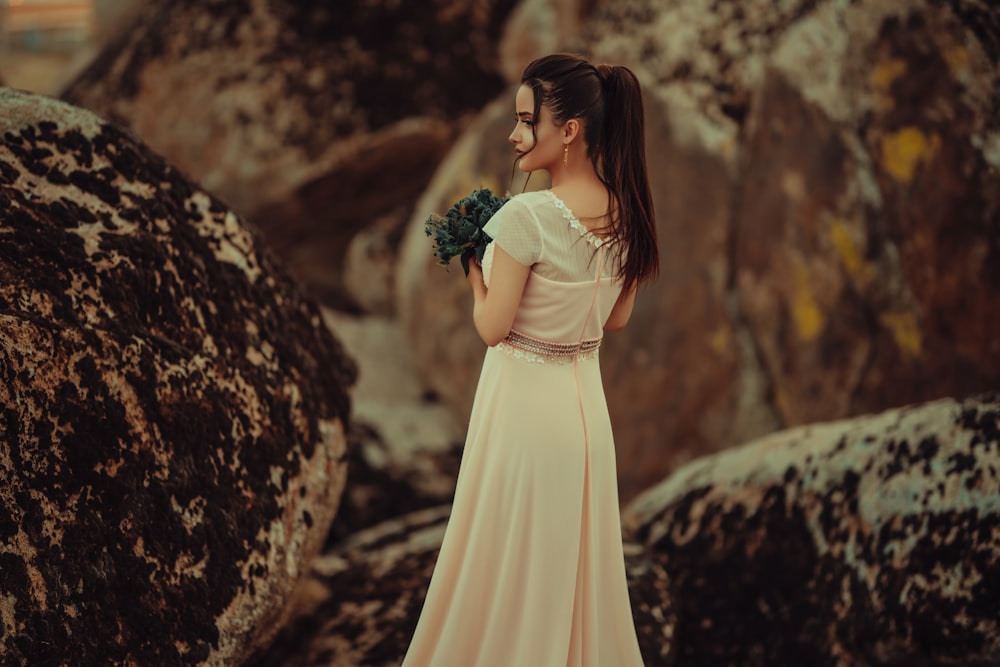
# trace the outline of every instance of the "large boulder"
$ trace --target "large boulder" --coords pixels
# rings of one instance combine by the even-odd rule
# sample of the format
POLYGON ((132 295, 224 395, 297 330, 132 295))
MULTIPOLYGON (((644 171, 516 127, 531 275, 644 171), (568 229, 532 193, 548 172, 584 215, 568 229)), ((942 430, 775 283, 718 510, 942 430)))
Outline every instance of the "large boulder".
POLYGON ((135 18, 65 90, 63 98, 116 120, 260 227, 266 239, 308 285, 329 304, 355 310, 373 306, 343 284, 342 263, 353 235, 388 216, 388 242, 393 243, 392 229, 401 225, 459 128, 503 87, 496 44, 514 0, 463 1, 439 0, 430 3, 285 1, 241 2, 158 0, 144 4, 135 18))
POLYGON ((665 570, 674 613, 672 656, 676 664, 801 665, 990 665, 1000 663, 1000 418, 1000 394, 959 401, 948 399, 848 420, 810 425, 786 430, 688 465, 635 500, 625 511, 625 528, 665 570))
MULTIPOLYGON (((783 427, 859 414, 948 395, 968 395, 995 387, 1000 380, 1000 118, 994 108, 1000 89, 1000 20, 984 0, 960 4, 899 0, 663 3, 655 0, 608 0, 584 24, 583 36, 569 45, 599 61, 627 64, 639 74, 646 96, 647 152, 661 245, 661 279, 641 292, 630 326, 606 339, 600 352, 617 439, 622 494, 629 498, 684 462, 783 427)), ((411 221, 403 247, 397 304, 426 382, 463 419, 467 416, 483 349, 469 321, 469 290, 460 278, 444 284, 421 230, 423 218, 479 184, 508 188, 512 161, 506 140, 514 89, 485 110, 442 165, 411 221)))
POLYGON ((235 664, 268 639, 283 617, 287 601, 323 543, 345 482, 345 427, 354 368, 309 302, 237 215, 136 140, 87 111, 41 97, 0 88, 0 330, 0 650, 5 664, 235 664))
POLYGON ((1000 386, 1000 137, 1000 118, 995 107, 1000 91, 1000 13, 988 24, 968 2, 969 15, 934 2, 895 10, 874 2, 864 11, 838 11, 832 4, 816 11, 811 21, 790 31, 761 80, 745 131, 743 179, 737 195, 741 205, 733 218, 733 278, 740 309, 753 338, 782 424, 800 424, 943 396, 960 396, 1000 386), (831 35, 842 21, 855 28, 830 43, 817 44, 816 35, 831 35), (810 72, 803 64, 825 62, 833 51, 839 63, 810 72))

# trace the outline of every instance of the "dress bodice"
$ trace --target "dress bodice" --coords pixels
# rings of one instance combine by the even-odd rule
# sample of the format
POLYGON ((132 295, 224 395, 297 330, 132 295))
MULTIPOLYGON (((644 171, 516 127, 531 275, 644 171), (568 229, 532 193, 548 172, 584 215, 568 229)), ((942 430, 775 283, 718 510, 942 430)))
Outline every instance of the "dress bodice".
POLYGON ((513 325, 513 331, 541 340, 567 344, 602 337, 603 328, 621 291, 621 284, 612 274, 607 244, 587 230, 557 196, 550 191, 519 194, 501 208, 484 229, 495 239, 487 249, 483 263, 484 279, 489 286, 495 244, 499 245, 517 261, 531 268, 513 325))

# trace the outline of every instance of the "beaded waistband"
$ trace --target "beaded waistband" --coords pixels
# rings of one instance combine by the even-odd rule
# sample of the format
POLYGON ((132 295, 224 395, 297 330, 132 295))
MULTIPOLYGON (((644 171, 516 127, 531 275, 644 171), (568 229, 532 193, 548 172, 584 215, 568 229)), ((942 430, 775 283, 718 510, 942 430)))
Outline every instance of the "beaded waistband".
POLYGON ((558 343, 539 339, 511 330, 507 336, 497 347, 506 351, 510 351, 516 357, 540 363, 551 362, 571 362, 575 357, 586 358, 592 358, 597 354, 602 338, 585 339, 578 343, 558 343))

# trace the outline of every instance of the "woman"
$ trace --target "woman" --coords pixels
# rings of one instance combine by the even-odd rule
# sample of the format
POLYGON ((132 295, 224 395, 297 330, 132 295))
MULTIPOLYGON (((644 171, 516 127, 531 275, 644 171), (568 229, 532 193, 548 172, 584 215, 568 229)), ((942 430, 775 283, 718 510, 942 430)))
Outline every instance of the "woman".
POLYGON ((473 263, 468 276, 474 296, 473 321, 488 348, 474 402, 452 513, 424 607, 404 666, 624 667, 642 664, 631 614, 622 550, 613 439, 597 356, 603 329, 622 329, 631 315, 638 285, 656 275, 658 259, 653 211, 646 175, 641 92, 636 78, 627 68, 592 64, 577 56, 552 55, 530 63, 515 98, 516 127, 510 136, 521 171, 548 170, 552 190, 524 193, 509 200, 485 227, 493 238, 480 267, 473 263))

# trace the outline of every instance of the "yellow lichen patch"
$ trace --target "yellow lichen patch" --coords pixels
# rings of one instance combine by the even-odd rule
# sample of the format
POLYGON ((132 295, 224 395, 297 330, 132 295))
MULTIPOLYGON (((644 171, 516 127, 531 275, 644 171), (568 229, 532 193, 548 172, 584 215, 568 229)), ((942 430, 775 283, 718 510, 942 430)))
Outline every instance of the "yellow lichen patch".
POLYGON ((890 93, 890 89, 894 81, 904 74, 907 69, 906 62, 901 59, 890 59, 875 66, 872 70, 869 79, 874 92, 874 105, 876 109, 887 112, 892 110, 895 106, 895 102, 890 93))
POLYGON ((903 183, 910 183, 919 163, 935 151, 941 142, 937 134, 926 135, 919 129, 911 126, 903 128, 897 132, 883 137, 882 142, 882 162, 887 171, 897 180, 903 183))
POLYGON ((912 312, 905 311, 901 312, 892 312, 884 313, 879 316, 880 324, 889 330, 894 340, 901 351, 910 356, 919 356, 922 344, 922 336, 916 316, 912 312))
POLYGON ((713 352, 720 356, 724 356, 728 350, 730 345, 730 337, 728 327, 722 326, 711 335, 709 340, 709 344, 713 352))
POLYGON ((796 266, 794 289, 792 304, 792 316, 799 339, 803 342, 810 342, 816 339, 825 324, 825 317, 816 300, 810 285, 809 274, 806 268, 802 266, 796 266))
POLYGON ((851 225, 846 221, 839 219, 834 219, 830 224, 830 233, 832 241, 849 276, 857 285, 862 287, 871 282, 875 274, 875 267, 869 262, 865 260, 862 253, 851 232, 851 225))
POLYGON ((967 72, 970 61, 970 57, 968 51, 962 46, 956 45, 946 50, 943 54, 945 60, 948 64, 952 74, 958 78, 967 72))
POLYGON ((888 60, 877 65, 873 68, 869 78, 874 88, 884 91, 887 90, 897 78, 906 72, 906 61, 897 58, 888 60))

